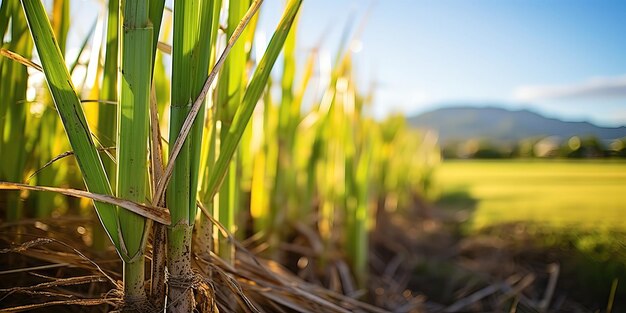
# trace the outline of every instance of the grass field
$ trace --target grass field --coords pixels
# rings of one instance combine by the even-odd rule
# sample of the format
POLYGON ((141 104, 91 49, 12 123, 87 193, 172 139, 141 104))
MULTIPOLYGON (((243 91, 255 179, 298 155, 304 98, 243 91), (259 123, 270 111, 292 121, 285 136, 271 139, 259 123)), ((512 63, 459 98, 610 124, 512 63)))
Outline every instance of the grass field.
MULTIPOLYGON (((550 251, 542 261, 559 263, 563 270, 558 284, 575 292, 585 290, 577 296, 598 300, 607 298, 611 284, 626 281, 626 161, 584 160, 577 161, 567 160, 460 160, 443 162, 435 171, 433 196, 437 197, 436 204, 449 212, 455 212, 464 222, 460 229, 465 236, 488 234, 511 239, 525 246, 532 245, 540 251, 550 251), (510 227, 509 223, 515 223, 521 227, 510 227), (534 238, 530 242, 523 238, 534 238)), ((615 299, 626 299, 626 289, 618 287, 615 299)))
POLYGON ((574 227, 581 230, 608 231, 626 231, 626 161, 577 161, 555 160, 516 160, 480 161, 444 161, 435 172, 435 188, 439 198, 438 203, 444 207, 462 209, 469 213, 468 220, 470 229, 476 230, 496 224, 512 222, 528 222, 552 228, 574 227))

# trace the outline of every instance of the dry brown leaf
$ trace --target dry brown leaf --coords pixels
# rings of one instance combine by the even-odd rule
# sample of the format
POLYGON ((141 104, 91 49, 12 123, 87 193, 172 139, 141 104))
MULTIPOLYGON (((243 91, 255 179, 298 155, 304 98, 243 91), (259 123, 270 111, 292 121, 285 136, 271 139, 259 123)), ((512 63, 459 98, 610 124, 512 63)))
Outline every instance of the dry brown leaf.
POLYGON ((171 223, 169 211, 167 209, 141 204, 111 196, 92 193, 81 190, 53 187, 33 186, 24 184, 7 182, 0 182, 0 190, 22 190, 43 191, 59 193, 69 196, 83 198, 88 198, 93 200, 118 206, 157 222, 168 226, 171 223))

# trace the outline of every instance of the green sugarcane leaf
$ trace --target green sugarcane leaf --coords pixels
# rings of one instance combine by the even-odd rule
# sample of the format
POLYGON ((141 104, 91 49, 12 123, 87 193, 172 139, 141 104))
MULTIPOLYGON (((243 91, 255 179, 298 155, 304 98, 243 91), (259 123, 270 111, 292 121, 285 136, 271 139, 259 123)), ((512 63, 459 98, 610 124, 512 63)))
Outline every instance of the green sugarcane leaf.
POLYGON ((233 118, 233 122, 229 130, 222 143, 219 156, 209 180, 208 185, 208 189, 211 195, 215 195, 224 178, 229 166, 230 161, 244 132, 256 105, 265 88, 272 69, 281 51, 295 18, 301 4, 303 0, 291 0, 288 5, 262 59, 256 69, 249 85, 245 92, 242 102, 233 118))
MULTIPOLYGON (((40 58, 48 86, 52 94, 56 108, 60 116, 67 135, 74 151, 87 188, 91 192, 107 195, 113 194, 96 147, 92 139, 90 130, 87 124, 80 100, 72 83, 70 75, 67 69, 61 52, 58 46, 44 7, 41 0, 21 0, 34 42, 40 58)), ((95 208, 101 221, 119 252, 120 244, 118 232, 118 224, 116 216, 116 207, 109 204, 94 202, 95 208)))

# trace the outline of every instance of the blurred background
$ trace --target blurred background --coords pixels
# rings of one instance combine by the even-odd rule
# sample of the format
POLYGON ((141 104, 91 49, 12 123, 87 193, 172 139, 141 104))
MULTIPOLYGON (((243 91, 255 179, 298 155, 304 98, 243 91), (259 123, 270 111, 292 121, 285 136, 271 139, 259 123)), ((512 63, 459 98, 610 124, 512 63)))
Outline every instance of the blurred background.
MULTIPOLYGON (((506 306, 559 312, 618 311, 626 308, 626 39, 626 1, 558 0, 545 1, 455 0, 304 0, 299 19, 293 60, 278 59, 260 109, 255 112, 241 155, 241 202, 251 207, 242 214, 238 239, 253 233, 253 222, 270 229, 286 220, 305 223, 324 244, 316 273, 305 271, 318 259, 288 251, 276 258, 303 277, 332 289, 334 281, 323 263, 353 247, 351 239, 366 248, 346 257, 371 303, 391 309, 415 302, 441 310, 445 303, 450 311, 487 311, 506 306), (293 92, 301 105, 285 131, 280 123, 282 86, 288 62, 296 69, 293 92), (364 221, 354 239, 342 232, 357 202, 364 221), (278 157, 281 135, 300 137, 283 158, 278 157), (266 213, 279 207, 287 212, 286 217, 266 213), (484 297, 470 303, 462 302, 481 291, 484 297), (361 279, 359 270, 372 275, 361 279)), ((26 125, 35 125, 40 139, 23 138, 27 161, 20 169, 4 164, 15 175, 1 180, 23 181, 44 167, 48 170, 29 182, 83 188, 77 166, 66 159, 51 165, 47 161, 69 150, 49 97, 45 93, 43 74, 30 69, 27 94, 30 116, 22 111, 26 125)), ((75 61, 71 73, 82 99, 97 99, 106 30, 106 1, 72 0, 65 58, 75 61)), ((70 213, 91 218, 89 226, 75 228, 89 249, 107 245, 107 239, 98 230, 89 201, 67 200, 58 196, 36 199, 25 193, 11 200, 42 209, 22 216, 59 218, 70 213)), ((284 8, 284 0, 264 0, 248 61, 253 65, 263 53, 284 8)), ((168 105, 167 77, 171 71, 171 56, 161 52, 156 61, 163 88, 159 88, 160 111, 168 105)), ((282 244, 306 245, 309 239, 290 229, 268 244, 275 250, 283 249, 282 244)), ((97 105, 86 105, 88 117, 97 130, 97 105)), ((171 34, 162 31, 162 42, 171 43, 171 34)), ((54 1, 43 1, 50 8, 54 1)))
MULTIPOLYGON (((498 1, 494 0, 450 1, 337 1, 323 0, 307 2, 302 19, 302 48, 314 46, 322 33, 322 46, 328 48, 342 36, 339 28, 327 33, 326 26, 356 16, 363 19, 362 26, 357 22, 351 31, 359 33, 353 46, 359 79, 374 86, 373 114, 380 118, 396 112, 405 114, 410 127, 431 130, 438 135, 443 161, 435 167, 426 197, 438 212, 454 216, 458 230, 466 239, 471 261, 486 260, 475 255, 499 254, 508 248, 527 244, 530 239, 546 253, 540 260, 562 266, 560 288, 584 289, 598 299, 607 298, 613 285, 619 280, 618 294, 624 295, 626 251, 626 112, 626 25, 623 19, 626 3, 622 1, 498 1), (481 236, 494 236, 479 243, 481 236), (475 253, 477 245, 487 250, 475 253)), ((495 264, 536 261, 528 251, 509 259, 495 257, 495 264)))

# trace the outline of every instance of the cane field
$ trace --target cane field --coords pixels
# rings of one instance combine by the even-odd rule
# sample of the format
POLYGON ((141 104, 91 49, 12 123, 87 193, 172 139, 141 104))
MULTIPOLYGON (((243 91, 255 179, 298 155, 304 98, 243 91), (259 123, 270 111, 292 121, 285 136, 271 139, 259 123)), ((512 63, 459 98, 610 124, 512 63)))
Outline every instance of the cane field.
POLYGON ((478 160, 471 161, 444 161, 436 171, 435 178, 438 189, 441 204, 471 211, 467 217, 471 229, 475 230, 500 223, 527 222, 557 229, 570 228, 626 231, 626 200, 626 161, 611 161, 519 160, 492 161, 478 160))
POLYGON ((572 295, 579 298, 590 297, 597 299, 608 298, 608 312, 614 299, 624 299, 624 288, 618 286, 626 276, 624 245, 626 234, 626 202, 623 197, 626 192, 626 162, 615 160, 548 160, 542 159, 508 160, 446 160, 435 169, 431 194, 437 207, 449 213, 460 223, 456 226, 463 241, 489 248, 491 252, 483 251, 480 255, 495 259, 496 268, 507 268, 507 261, 528 266, 537 261, 537 252, 543 262, 550 262, 560 268, 559 286, 569 288, 572 295), (512 255, 502 257, 502 253, 512 255))
MULTIPOLYGON (((482 21, 484 16, 469 19, 463 6, 442 10, 435 26, 403 25, 399 22, 426 22, 417 12, 436 13, 426 1, 199 0, 0 0, 0 312, 77 312, 168 313, 269 312, 372 313, 395 312, 626 312, 626 158, 626 139, 626 133, 595 140, 569 139, 566 157, 601 157, 605 160, 567 161, 563 160, 447 161, 443 133, 412 122, 412 108, 422 97, 420 90, 439 90, 441 85, 475 87, 457 80, 457 57, 445 55, 451 51, 463 51, 463 57, 485 54, 468 46, 484 40, 463 33, 470 25, 460 25, 449 34, 433 36, 432 31, 456 19, 449 13, 460 12, 463 20, 482 21), (427 64, 446 56, 433 74, 424 66, 410 67, 428 49, 427 64), (451 43, 460 32, 459 46, 438 47, 440 42, 451 43), (423 38, 414 34, 416 29, 428 31, 423 38), (431 77, 455 78, 443 83, 431 77), (433 45, 420 40, 438 37, 433 45), (348 1, 362 8, 350 11, 348 1), (378 61, 369 52, 382 52, 378 61), (609 148, 600 144, 613 139, 609 148)), ((531 94, 525 84, 545 81, 543 74, 497 92, 523 99, 531 94)), ((482 80, 474 74, 487 72, 477 60, 464 60, 467 65, 481 65, 466 75, 474 83, 482 80)), ((499 27, 490 25, 476 33, 491 38, 499 27)), ((501 64, 489 79, 500 80, 504 68, 501 64)), ((499 20, 516 20, 490 9, 499 20)), ((494 124, 510 124, 506 119, 492 118, 494 124)), ((509 55, 498 48, 495 60, 509 55)), ((620 110, 603 113, 619 119, 620 110)), ((527 37, 508 32, 502 38, 527 37)), ((614 83, 599 89, 613 91, 614 83)), ((621 75, 616 86, 625 86, 621 75)))

